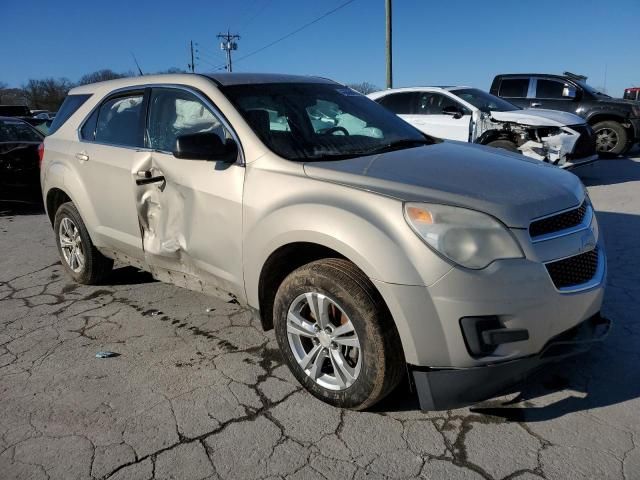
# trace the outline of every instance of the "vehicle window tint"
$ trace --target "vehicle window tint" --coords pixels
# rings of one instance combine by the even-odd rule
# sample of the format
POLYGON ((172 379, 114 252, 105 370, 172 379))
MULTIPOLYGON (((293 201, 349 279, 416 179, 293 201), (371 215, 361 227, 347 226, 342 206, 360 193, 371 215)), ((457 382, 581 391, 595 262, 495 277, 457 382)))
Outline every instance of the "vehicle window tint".
POLYGON ((230 136, 213 112, 193 94, 183 90, 173 89, 153 89, 150 101, 148 129, 147 135, 149 147, 153 149, 169 152, 175 151, 177 136, 195 133, 208 132, 218 134, 223 142, 230 136))
POLYGON ((467 109, 453 99, 445 95, 437 93, 427 92, 418 93, 418 102, 416 112, 417 114, 426 115, 442 115, 442 110, 446 107, 455 107, 462 108, 467 114, 467 109))
POLYGON ((95 141, 123 146, 142 146, 141 121, 143 97, 143 93, 137 93, 129 96, 121 96, 107 100, 101 106, 99 111, 95 137, 95 141))
POLYGON ((42 136, 33 128, 24 121, 8 119, 0 121, 0 143, 5 142, 42 142, 42 136))
MULTIPOLYGON (((58 130, 91 96, 90 94, 78 94, 74 95, 68 95, 65 99, 55 116, 51 125, 48 133, 51 134, 58 130)), ((48 119, 50 115, 46 114, 43 114, 42 118, 48 119)))
POLYGON ((526 98, 528 90, 529 82, 529 78, 517 78, 513 79, 502 79, 499 92, 499 95, 503 97, 520 98, 526 98))
POLYGON ((376 101, 395 114, 412 114, 414 105, 413 104, 415 98, 415 94, 411 92, 404 93, 398 93, 387 95, 376 101))
POLYGON ((80 135, 83 140, 94 141, 95 139, 95 133, 97 125, 97 121, 99 112, 99 109, 95 109, 89 118, 85 122, 81 128, 80 135))
POLYGON ((556 99, 563 98, 563 90, 566 83, 553 80, 538 79, 536 89, 536 98, 547 99, 556 99))

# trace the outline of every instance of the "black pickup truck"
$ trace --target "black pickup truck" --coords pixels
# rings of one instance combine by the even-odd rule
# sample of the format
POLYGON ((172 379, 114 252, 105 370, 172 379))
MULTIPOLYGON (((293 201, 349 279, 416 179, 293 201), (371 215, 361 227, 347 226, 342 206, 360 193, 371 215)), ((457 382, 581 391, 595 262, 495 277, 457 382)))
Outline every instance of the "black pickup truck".
POLYGON ((613 98, 598 91, 584 82, 583 78, 574 75, 524 74, 500 74, 494 78, 491 88, 491 93, 504 98, 514 104, 523 108, 540 108, 567 111, 585 118, 592 127, 596 135, 597 150, 601 153, 617 155, 626 153, 636 142, 640 141, 640 102, 613 98))

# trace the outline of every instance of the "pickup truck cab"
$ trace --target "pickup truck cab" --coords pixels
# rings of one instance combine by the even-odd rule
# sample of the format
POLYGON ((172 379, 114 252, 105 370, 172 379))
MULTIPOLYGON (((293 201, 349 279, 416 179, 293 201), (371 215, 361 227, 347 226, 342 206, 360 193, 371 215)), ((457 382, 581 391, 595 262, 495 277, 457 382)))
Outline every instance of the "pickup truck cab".
POLYGON ((544 163, 488 147, 435 140, 362 95, 338 83, 323 78, 261 74, 179 75, 131 77, 71 89, 44 144, 41 184, 62 264, 70 277, 81 283, 108 282, 114 260, 148 270, 157 279, 231 300, 256 311, 265 329, 273 329, 285 361, 298 381, 315 396, 336 406, 358 409, 370 407, 394 389, 409 370, 423 409, 439 409, 468 404, 492 396, 542 364, 583 350, 606 335, 609 323, 599 315, 605 286, 606 256, 594 209, 583 185, 575 175, 544 163))
POLYGON ((495 77, 491 86, 491 93, 506 99, 510 102, 523 108, 538 108, 564 111, 573 113, 585 119, 595 132, 597 149, 600 153, 613 155, 624 154, 629 151, 634 144, 640 140, 640 102, 614 98, 596 90, 579 77, 572 75, 526 74, 502 74, 495 77))

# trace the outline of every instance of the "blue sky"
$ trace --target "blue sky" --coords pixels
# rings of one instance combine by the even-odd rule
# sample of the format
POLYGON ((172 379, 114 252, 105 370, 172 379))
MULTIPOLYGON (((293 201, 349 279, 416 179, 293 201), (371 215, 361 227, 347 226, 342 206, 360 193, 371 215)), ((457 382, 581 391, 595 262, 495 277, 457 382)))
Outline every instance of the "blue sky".
MULTIPOLYGON (((567 70, 587 75, 591 84, 598 87, 606 86, 610 95, 621 96, 624 87, 640 84, 640 0, 562 0, 511 1, 505 0, 394 0, 394 86, 441 84, 465 84, 487 89, 496 73, 533 71, 557 73, 567 70)), ((3 27, 0 31, 0 81, 16 87, 33 78, 65 76, 75 82, 84 73, 106 68, 121 71, 136 70, 130 52, 134 52, 144 72, 175 67, 187 68, 189 39, 198 42, 200 53, 199 71, 209 71, 225 62, 214 35, 228 28, 242 36, 235 57, 239 58, 282 36, 344 2, 340 0, 183 0, 179 1, 113 0, 96 2, 84 0, 0 0, 0 15, 3 27)), ((277 45, 235 64, 234 71, 263 71, 323 75, 346 83, 367 81, 383 87, 385 80, 384 39, 384 0, 356 0, 348 6, 277 45)))

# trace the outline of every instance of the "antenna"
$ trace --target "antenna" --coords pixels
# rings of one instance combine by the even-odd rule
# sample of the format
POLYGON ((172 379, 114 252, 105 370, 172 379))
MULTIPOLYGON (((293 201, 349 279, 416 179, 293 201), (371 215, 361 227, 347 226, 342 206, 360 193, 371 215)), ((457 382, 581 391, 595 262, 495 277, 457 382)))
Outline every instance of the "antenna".
POLYGON ((132 56, 139 73, 140 76, 143 76, 144 74, 141 69, 137 60, 133 52, 130 52, 132 56))

